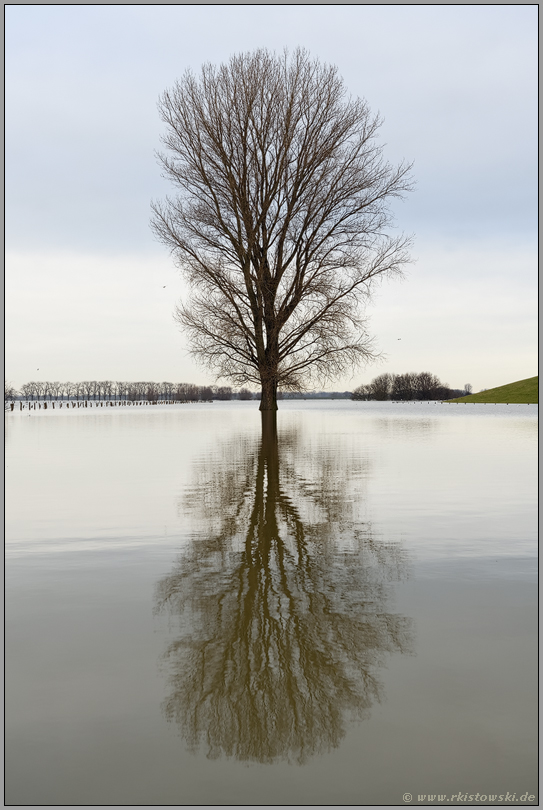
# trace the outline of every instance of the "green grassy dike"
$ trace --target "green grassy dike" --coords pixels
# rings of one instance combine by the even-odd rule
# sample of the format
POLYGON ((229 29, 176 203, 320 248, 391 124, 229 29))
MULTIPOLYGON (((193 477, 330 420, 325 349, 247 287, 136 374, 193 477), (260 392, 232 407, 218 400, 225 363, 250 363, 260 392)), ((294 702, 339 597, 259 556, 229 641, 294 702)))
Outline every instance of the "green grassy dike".
POLYGON ((538 376, 529 378, 494 388, 475 394, 444 401, 450 403, 492 403, 515 404, 538 404, 538 376))

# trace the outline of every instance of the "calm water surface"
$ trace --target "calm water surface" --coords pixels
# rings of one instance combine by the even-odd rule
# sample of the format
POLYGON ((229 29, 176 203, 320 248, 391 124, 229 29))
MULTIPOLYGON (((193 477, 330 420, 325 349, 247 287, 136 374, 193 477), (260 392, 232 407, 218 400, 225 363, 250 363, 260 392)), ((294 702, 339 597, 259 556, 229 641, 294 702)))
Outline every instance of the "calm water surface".
POLYGON ((6 415, 6 804, 29 805, 274 805, 403 805, 402 794, 422 795, 505 794, 537 794, 536 552, 537 406, 281 402, 276 431, 262 424, 255 402, 15 413, 6 415))

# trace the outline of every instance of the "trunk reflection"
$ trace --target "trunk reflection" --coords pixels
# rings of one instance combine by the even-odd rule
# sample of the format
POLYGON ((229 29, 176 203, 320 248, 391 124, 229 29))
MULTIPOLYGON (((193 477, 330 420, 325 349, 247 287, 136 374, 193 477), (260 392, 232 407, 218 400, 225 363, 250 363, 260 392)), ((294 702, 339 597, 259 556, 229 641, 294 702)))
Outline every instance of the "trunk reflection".
POLYGON ((354 520, 350 483, 364 471, 346 454, 313 447, 305 456, 298 434, 292 431, 278 435, 274 413, 263 413, 262 438, 252 446, 246 436, 226 449, 231 463, 212 458, 198 470, 198 482, 182 509, 200 517, 201 529, 172 572, 157 584, 155 609, 179 620, 179 635, 163 656, 171 691, 163 706, 166 718, 177 723, 191 750, 205 745, 209 757, 229 756, 245 761, 270 762, 281 758, 301 763, 313 754, 337 747, 345 734, 347 717, 363 717, 382 694, 378 673, 388 653, 412 651, 411 619, 388 612, 391 584, 406 576, 406 557, 401 547, 374 539, 369 526, 354 520))

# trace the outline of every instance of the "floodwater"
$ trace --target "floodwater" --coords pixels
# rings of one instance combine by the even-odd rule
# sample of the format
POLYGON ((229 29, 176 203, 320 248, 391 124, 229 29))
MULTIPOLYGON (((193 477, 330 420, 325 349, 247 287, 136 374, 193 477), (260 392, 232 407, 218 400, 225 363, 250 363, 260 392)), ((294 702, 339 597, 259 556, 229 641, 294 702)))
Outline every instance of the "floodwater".
POLYGON ((345 401, 280 402, 276 431, 261 421, 256 402, 20 412, 6 414, 6 805, 320 805, 482 803, 537 803, 537 593, 536 588, 537 406, 356 403, 345 401))

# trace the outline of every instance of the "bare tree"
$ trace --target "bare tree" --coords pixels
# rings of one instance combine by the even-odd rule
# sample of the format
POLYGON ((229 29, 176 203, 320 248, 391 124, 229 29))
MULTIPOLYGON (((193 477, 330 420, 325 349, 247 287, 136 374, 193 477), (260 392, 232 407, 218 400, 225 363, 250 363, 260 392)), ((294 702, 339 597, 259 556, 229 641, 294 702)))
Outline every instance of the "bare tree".
POLYGON ((394 400, 407 401, 415 399, 415 386, 416 374, 409 373, 398 375, 393 375, 392 386, 390 394, 390 398, 394 400))
POLYGON ((461 395, 462 392, 458 392, 450 388, 449 383, 444 383, 438 388, 437 393, 437 398, 443 400, 451 398, 455 396, 461 395))
POLYGON ((370 386, 362 384, 355 388, 351 395, 351 399, 357 401, 361 401, 370 399, 370 386))
POLYGON ((421 400, 431 400, 436 399, 436 391, 440 388, 441 384, 437 376, 429 372, 422 372, 413 375, 414 398, 421 400))
POLYGON ((111 398, 112 386, 113 385, 112 381, 107 380, 103 380, 98 382, 99 399, 103 399, 105 400, 111 398))
POLYGON ((182 402, 186 401, 186 386, 182 383, 178 383, 175 387, 175 397, 176 401, 182 402))
MULTIPOLYGON (((156 403, 158 401, 160 394, 160 386, 153 382, 147 382, 145 390, 145 398, 150 402, 156 403)), ((140 397, 135 396, 133 397, 129 394, 130 399, 135 399, 140 397)), ((137 387, 133 386, 132 390, 135 392, 137 391, 137 387)))
POLYGON ((212 390, 214 398, 218 400, 232 400, 232 388, 228 386, 221 386, 219 387, 213 387, 212 390))
POLYGON ((387 372, 383 374, 379 375, 373 379, 369 386, 370 399, 383 401, 389 399, 392 387, 393 380, 393 376, 387 372))
POLYGON ((55 381, 50 383, 49 394, 51 400, 51 392, 54 396, 57 402, 60 395, 61 396, 63 389, 64 384, 59 381, 55 381))
POLYGON ((192 384, 185 384, 184 387, 185 397, 185 401, 192 402, 198 401, 199 397, 199 390, 197 386, 192 384))
POLYGON ((33 400, 36 393, 35 386, 34 382, 30 382, 22 385, 21 390, 23 397, 27 400, 33 400))
POLYGON ((201 401, 208 402, 213 401, 213 392, 211 386, 200 386, 198 389, 198 399, 201 401))
POLYGON ((86 395, 87 400, 90 400, 95 390, 95 381, 84 381, 79 383, 78 400, 80 394, 82 398, 86 395))
POLYGON ((128 401, 134 402, 141 399, 147 399, 151 402, 157 391, 156 383, 152 382, 128 382, 126 388, 125 399, 128 401))
POLYGON ((192 289, 190 300, 176 308, 176 319, 188 333, 194 355, 220 376, 240 385, 250 382, 262 386, 260 410, 277 410, 276 389, 299 390, 317 379, 321 383, 375 356, 367 331, 363 308, 378 277, 399 273, 407 258, 408 238, 386 234, 392 220, 389 203, 411 188, 408 165, 390 166, 376 140, 381 121, 362 100, 349 98, 336 68, 311 59, 306 51, 299 49, 277 56, 263 49, 235 56, 222 66, 203 65, 199 80, 188 70, 172 89, 163 93, 158 107, 167 129, 163 142, 169 153, 158 156, 165 176, 171 180, 179 196, 153 205, 153 228, 159 240, 168 246, 192 289))
POLYGON ((12 406, 18 393, 12 384, 5 379, 5 410, 10 402, 12 406))

